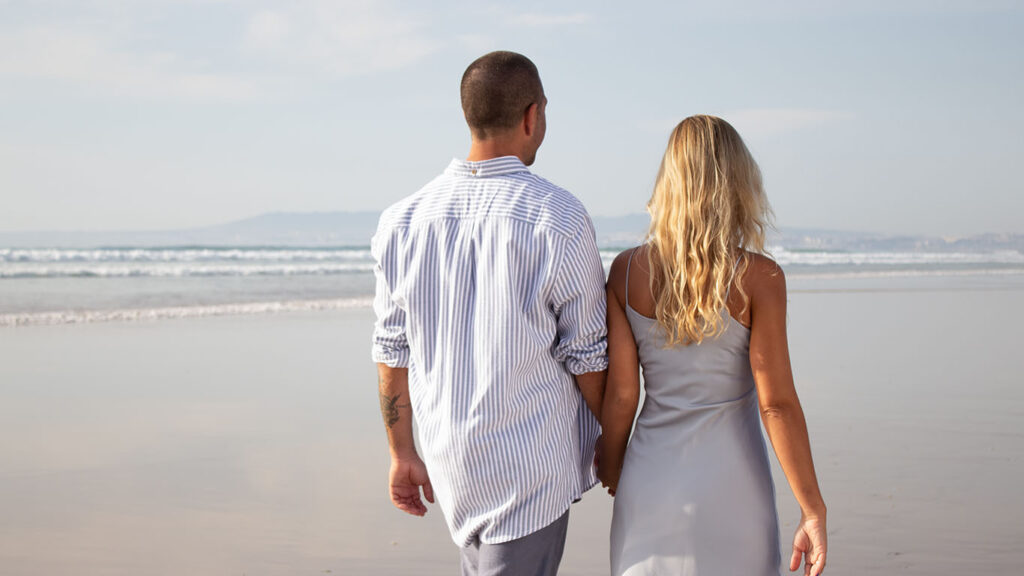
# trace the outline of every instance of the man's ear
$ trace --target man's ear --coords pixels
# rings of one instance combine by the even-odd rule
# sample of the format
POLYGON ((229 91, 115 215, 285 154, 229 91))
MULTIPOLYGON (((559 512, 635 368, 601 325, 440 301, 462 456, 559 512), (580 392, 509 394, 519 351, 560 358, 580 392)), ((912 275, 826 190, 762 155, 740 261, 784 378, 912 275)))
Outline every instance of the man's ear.
POLYGON ((523 126, 525 135, 528 137, 532 136, 536 128, 537 124, 539 108, 538 103, 534 102, 526 110, 524 114, 524 124, 523 126))

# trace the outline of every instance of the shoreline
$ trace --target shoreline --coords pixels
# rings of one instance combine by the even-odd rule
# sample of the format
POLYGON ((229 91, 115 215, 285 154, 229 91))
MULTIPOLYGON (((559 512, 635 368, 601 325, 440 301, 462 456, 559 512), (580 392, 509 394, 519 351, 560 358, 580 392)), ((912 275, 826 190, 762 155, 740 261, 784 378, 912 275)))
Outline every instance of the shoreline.
MULTIPOLYGON (((110 322, 0 330, 0 438, 0 510, 0 562, 12 573, 73 572, 82 576, 253 573, 272 575, 311 572, 442 575, 457 572, 457 555, 436 505, 422 519, 403 515, 386 500, 387 452, 369 346, 374 313, 366 307, 337 310, 188 318, 183 321, 110 322)), ((807 419, 817 471, 830 513, 830 569, 841 573, 923 575, 1013 571, 1024 564, 1024 528, 1007 510, 1024 480, 1024 392, 1019 385, 1024 359, 1017 351, 1015 328, 1024 318, 1016 291, 792 292, 789 309, 794 374, 807 419)), ((606 574, 611 498, 594 488, 573 509, 561 575, 606 574)), ((799 513, 772 455, 784 558, 799 513)))
MULTIPOLYGON (((175 306, 137 307, 103 307, 87 309, 0 312, 0 329, 99 323, 144 322, 212 317, 251 316, 322 312, 353 309, 368 309, 372 308, 373 294, 369 293, 330 298, 298 298, 286 300, 259 300, 175 306)), ((1024 291, 1024 269, 1016 270, 963 271, 951 270, 879 274, 872 272, 863 273, 854 271, 839 274, 786 272, 790 294, 858 294, 881 293, 1012 292, 1024 291)))

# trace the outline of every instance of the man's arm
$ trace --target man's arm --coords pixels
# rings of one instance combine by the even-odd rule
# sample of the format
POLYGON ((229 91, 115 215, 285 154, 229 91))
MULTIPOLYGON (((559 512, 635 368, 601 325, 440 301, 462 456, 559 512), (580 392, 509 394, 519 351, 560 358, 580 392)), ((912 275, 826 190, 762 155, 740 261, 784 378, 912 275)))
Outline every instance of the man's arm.
POLYGON ((596 372, 591 372, 575 375, 575 381, 588 407, 598 420, 600 422, 605 387, 607 374, 607 370, 596 372))
POLYGON ((382 415, 386 428, 391 457, 391 465, 389 479, 391 499, 395 506, 412 515, 423 516, 427 510, 420 497, 420 486, 427 501, 433 503, 434 499, 432 487, 425 467, 416 450, 413 432, 413 418, 408 389, 408 369, 391 367, 385 364, 378 364, 380 405, 382 415))
POLYGON ((564 363, 568 371, 572 374, 588 407, 599 422, 607 372, 607 330, 605 318, 606 311, 604 274, 592 226, 588 219, 578 232, 566 245, 553 292, 553 306, 557 319, 559 341, 555 350, 556 358, 564 363))
POLYGON ((376 282, 374 308, 377 319, 373 335, 372 358, 378 365, 380 406, 387 433, 391 456, 391 464, 389 476, 390 496, 395 506, 410 514, 422 516, 427 510, 420 497, 420 486, 428 502, 435 501, 426 468, 416 451, 412 425, 413 418, 409 394, 408 369, 410 351, 406 335, 406 313, 393 297, 389 282, 396 274, 394 236, 378 232, 371 242, 371 251, 376 263, 374 270, 376 282))

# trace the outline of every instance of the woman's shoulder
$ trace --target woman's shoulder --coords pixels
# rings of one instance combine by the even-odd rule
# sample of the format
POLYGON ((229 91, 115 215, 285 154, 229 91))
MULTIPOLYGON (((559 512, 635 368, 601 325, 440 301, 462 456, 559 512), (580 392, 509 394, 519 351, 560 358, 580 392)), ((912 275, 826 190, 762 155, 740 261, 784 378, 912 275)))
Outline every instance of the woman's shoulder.
POLYGON ((610 279, 614 275, 620 275, 623 279, 629 269, 636 266, 638 261, 643 261, 642 267, 646 268, 646 257, 647 245, 643 244, 628 248, 620 252, 614 259, 611 266, 609 274, 610 279))
POLYGON ((624 274, 631 258, 635 260, 634 254, 638 255, 643 247, 642 245, 628 248, 617 254, 612 263, 611 270, 614 271, 620 270, 624 274))
POLYGON ((637 260, 641 258, 643 249, 643 245, 628 248, 622 251, 614 258, 609 271, 608 280, 608 288, 614 290, 618 295, 622 292, 625 286, 627 278, 627 273, 631 268, 630 262, 632 259, 632 266, 636 265, 637 260))
POLYGON ((742 279, 744 289, 755 299, 765 298, 770 299, 779 295, 785 297, 786 289, 785 275, 781 266, 769 256, 763 254, 746 251, 742 254, 748 263, 742 279))

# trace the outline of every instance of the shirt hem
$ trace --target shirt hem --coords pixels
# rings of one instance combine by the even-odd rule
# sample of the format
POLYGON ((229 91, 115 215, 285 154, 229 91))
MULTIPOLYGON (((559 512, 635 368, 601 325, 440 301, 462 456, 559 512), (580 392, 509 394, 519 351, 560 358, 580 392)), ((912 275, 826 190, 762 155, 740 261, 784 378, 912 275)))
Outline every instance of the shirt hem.
MULTIPOLYGON (((563 508, 549 518, 545 517, 540 526, 532 527, 523 531, 517 531, 507 535, 503 535, 492 538, 480 538, 480 543, 490 545, 507 543, 528 536, 545 528, 561 518, 566 512, 570 510, 571 505, 582 497, 583 493, 592 488, 595 483, 590 488, 580 491, 570 498, 563 508)), ((472 537, 465 540, 461 540, 454 534, 452 534, 452 539, 455 544, 460 547, 466 547, 472 544, 474 539, 472 537)))

